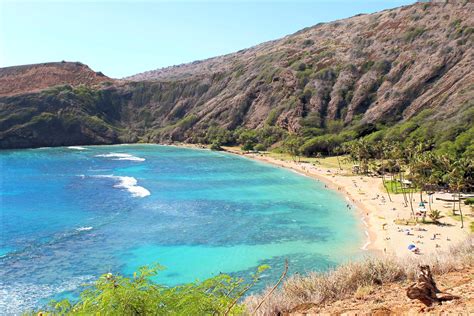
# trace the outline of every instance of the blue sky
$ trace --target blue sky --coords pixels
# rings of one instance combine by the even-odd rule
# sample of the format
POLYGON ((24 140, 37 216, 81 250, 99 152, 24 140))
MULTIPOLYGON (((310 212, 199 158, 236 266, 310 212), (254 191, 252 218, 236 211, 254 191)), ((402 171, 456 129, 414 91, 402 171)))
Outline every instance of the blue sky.
POLYGON ((266 0, 244 1, 231 0, 213 1, 107 1, 47 1, 0 0, 0 67, 62 60, 83 62, 95 70, 116 78, 166 66, 183 63, 229 53, 290 34, 302 28, 319 23, 347 17, 360 13, 370 13, 415 2, 406 0, 372 0, 366 1, 352 0, 274 1, 266 0))

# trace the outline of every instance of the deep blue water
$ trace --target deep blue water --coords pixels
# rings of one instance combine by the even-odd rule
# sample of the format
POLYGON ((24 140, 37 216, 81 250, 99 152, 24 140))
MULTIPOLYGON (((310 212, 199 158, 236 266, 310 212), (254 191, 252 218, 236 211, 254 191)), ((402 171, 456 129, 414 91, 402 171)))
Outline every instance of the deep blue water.
POLYGON ((347 202, 337 193, 324 188, 322 183, 290 171, 225 153, 152 145, 121 145, 117 146, 90 146, 83 148, 50 148, 0 151, 0 230, 0 311, 5 314, 16 313, 45 303, 52 297, 58 297, 77 292, 80 286, 107 272, 130 274, 142 265, 158 262, 168 268, 157 277, 158 282, 172 285, 206 278, 222 272, 246 277, 264 262, 272 267, 263 280, 262 285, 273 281, 280 275, 285 258, 289 259, 291 273, 305 273, 311 270, 324 270, 359 254, 363 240, 357 216, 346 208, 347 202))

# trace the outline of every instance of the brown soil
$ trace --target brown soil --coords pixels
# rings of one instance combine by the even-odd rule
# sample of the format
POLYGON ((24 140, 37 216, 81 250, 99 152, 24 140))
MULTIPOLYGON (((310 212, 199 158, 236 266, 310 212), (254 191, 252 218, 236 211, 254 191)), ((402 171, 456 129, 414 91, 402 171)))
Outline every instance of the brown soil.
POLYGON ((414 300, 410 300, 406 295, 406 289, 412 282, 408 282, 401 284, 393 284, 370 288, 367 294, 361 294, 329 304, 325 306, 317 306, 310 304, 306 304, 295 307, 290 314, 294 316, 305 315, 418 315, 422 314, 439 315, 472 315, 474 312, 474 267, 462 270, 448 273, 441 276, 434 276, 440 290, 462 297, 460 299, 446 302, 441 305, 426 308, 421 302, 414 300))
POLYGON ((25 93, 36 92, 49 87, 66 84, 74 86, 82 84, 89 86, 93 86, 107 81, 112 82, 113 80, 99 72, 94 72, 87 66, 81 63, 63 62, 57 62, 55 63, 48 63, 0 68, 0 96, 6 96, 25 93))

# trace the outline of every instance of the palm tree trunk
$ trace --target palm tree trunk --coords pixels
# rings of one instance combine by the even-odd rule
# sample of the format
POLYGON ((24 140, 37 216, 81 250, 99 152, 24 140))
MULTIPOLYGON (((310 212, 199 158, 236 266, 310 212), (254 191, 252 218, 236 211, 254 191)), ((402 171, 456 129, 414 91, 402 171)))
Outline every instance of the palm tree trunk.
POLYGON ((382 179, 383 185, 386 191, 389 198, 389 201, 392 202, 391 196, 388 188, 385 182, 384 172, 382 175, 382 179))
POLYGON ((464 228, 463 216, 461 208, 461 192, 458 192, 458 197, 459 209, 461 220, 461 228, 464 228))
POLYGON ((408 194, 410 206, 412 215, 415 220, 416 220, 416 216, 414 210, 412 201, 413 199, 413 194, 414 190, 411 188, 410 187, 408 194))
POLYGON ((403 179, 401 171, 400 170, 399 175, 400 185, 401 189, 404 199, 405 206, 409 205, 408 204, 407 198, 406 196, 405 189, 403 183, 403 179))
MULTIPOLYGON (((390 179, 390 187, 392 191, 394 191, 393 186, 394 181, 394 177, 393 174, 391 174, 390 179)), ((398 193, 398 191, 395 192, 398 193)))

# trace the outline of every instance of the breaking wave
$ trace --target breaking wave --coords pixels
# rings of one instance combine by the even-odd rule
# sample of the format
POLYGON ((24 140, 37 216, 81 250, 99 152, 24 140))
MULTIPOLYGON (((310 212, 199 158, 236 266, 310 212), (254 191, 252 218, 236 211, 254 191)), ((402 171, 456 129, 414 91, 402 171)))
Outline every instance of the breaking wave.
POLYGON ((79 146, 70 146, 66 148, 69 148, 67 149, 80 150, 87 150, 87 148, 79 146))
POLYGON ((110 153, 108 154, 102 154, 94 156, 96 157, 101 157, 110 158, 114 158, 111 160, 125 160, 132 161, 141 162, 145 161, 145 159, 128 154, 124 153, 110 153))
POLYGON ((108 178, 113 179, 118 181, 119 182, 112 187, 117 188, 124 189, 126 190, 132 194, 132 196, 137 197, 145 197, 151 195, 150 191, 143 187, 137 185, 138 181, 133 177, 124 176, 104 175, 99 175, 94 177, 103 178, 108 178))

